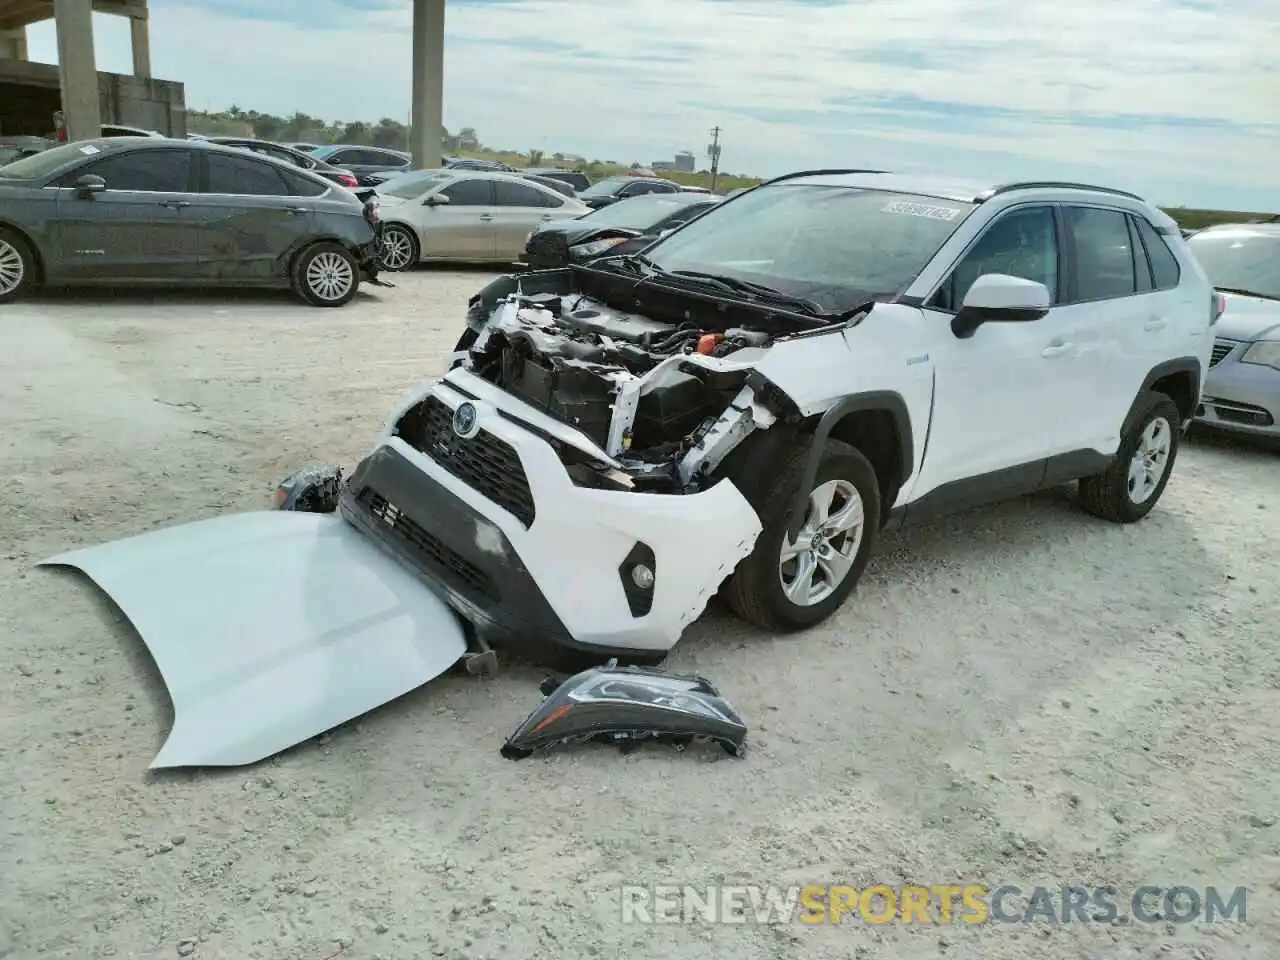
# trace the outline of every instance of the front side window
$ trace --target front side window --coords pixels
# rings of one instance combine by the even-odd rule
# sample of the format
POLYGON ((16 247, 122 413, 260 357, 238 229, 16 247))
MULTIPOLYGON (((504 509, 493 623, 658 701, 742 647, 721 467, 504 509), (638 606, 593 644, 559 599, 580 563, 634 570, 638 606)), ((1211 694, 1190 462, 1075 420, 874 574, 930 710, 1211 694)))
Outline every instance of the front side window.
POLYGON ((492 184, 490 180, 482 178, 469 178, 460 180, 443 188, 439 193, 448 197, 451 206, 492 206, 494 202, 492 184))
POLYGON ((86 174, 93 174, 104 179, 108 191, 185 192, 189 190, 192 153, 184 149, 171 150, 165 149, 132 152, 108 157, 94 164, 76 171, 70 175, 71 182, 86 174))
POLYGON ((388 181, 379 188, 379 192, 389 196, 405 199, 416 199, 441 183, 453 179, 452 175, 443 173, 430 173, 428 174, 406 174, 400 175, 388 181))
POLYGON ((1247 227, 1229 228, 1223 227, 1197 233, 1186 242, 1204 270, 1211 284, 1216 288, 1247 293, 1265 298, 1280 300, 1280 233, 1251 229, 1247 227))
POLYGON ((960 262, 936 293, 930 305, 941 310, 957 312, 963 305, 965 296, 975 280, 986 274, 1001 274, 1042 283, 1050 291, 1051 303, 1057 302, 1059 255, 1053 209, 1049 207, 1029 207, 1010 211, 994 221, 963 256, 960 262))
POLYGON ((500 206, 539 208, 562 204, 563 201, 551 196, 535 187, 503 180, 494 180, 495 203, 500 206))
POLYGON ((1064 214, 1075 251, 1076 281, 1073 302, 1085 302, 1133 295, 1138 289, 1136 262, 1126 214, 1120 211, 1089 207, 1065 207, 1064 214))
POLYGON ((212 152, 207 155, 207 193, 230 195, 269 196, 287 196, 291 193, 280 171, 273 166, 247 157, 217 154, 212 152))
POLYGON ((785 183, 754 190, 730 204, 712 209, 646 250, 645 255, 661 270, 712 273, 761 284, 783 292, 811 299, 830 312, 845 312, 879 297, 895 295, 909 286, 974 207, 974 203, 939 199, 870 189, 802 183, 785 183))

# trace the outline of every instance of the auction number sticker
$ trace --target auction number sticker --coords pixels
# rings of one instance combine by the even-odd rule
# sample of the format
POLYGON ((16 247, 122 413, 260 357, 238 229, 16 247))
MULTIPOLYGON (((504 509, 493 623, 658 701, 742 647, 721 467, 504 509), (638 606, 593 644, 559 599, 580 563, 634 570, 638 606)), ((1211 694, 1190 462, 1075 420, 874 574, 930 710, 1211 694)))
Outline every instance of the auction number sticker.
POLYGON ((961 213, 961 209, 941 206, 922 204, 904 201, 894 201, 883 208, 883 212, 915 216, 947 221, 953 220, 961 213))
POLYGON ((86 144, 80 148, 80 152, 86 155, 92 155, 100 152, 99 148, 91 144, 86 144))

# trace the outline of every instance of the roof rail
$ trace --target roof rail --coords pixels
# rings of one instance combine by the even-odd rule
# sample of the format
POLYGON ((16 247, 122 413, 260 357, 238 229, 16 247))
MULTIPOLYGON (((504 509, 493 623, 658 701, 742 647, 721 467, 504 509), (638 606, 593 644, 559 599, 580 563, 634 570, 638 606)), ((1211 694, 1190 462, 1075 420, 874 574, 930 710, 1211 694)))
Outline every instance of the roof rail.
POLYGON ((1000 194, 1016 190, 1037 188, 1042 189, 1047 188, 1072 189, 1093 192, 1097 192, 1120 196, 1145 202, 1145 198, 1130 192, 1113 188, 1067 181, 1020 181, 998 185, 984 192, 976 199, 980 201, 989 199, 1000 194))
POLYGON ((763 181, 760 186, 781 182, 801 177, 861 174, 885 174, 890 171, 873 169, 838 168, 840 169, 824 169, 796 171, 782 175, 763 181))

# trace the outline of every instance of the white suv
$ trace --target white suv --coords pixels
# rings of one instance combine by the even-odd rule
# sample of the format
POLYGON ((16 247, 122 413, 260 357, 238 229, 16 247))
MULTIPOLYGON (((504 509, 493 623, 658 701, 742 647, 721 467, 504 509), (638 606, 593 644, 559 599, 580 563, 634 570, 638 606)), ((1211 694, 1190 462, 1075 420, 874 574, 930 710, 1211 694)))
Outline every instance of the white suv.
POLYGON ((855 587, 882 528, 1078 480, 1082 507, 1112 522, 1134 522, 1149 513, 1169 480, 1182 430, 1196 412, 1218 301, 1171 219, 1138 197, 1118 190, 1067 183, 970 184, 865 171, 825 171, 784 176, 724 202, 638 254, 496 280, 474 298, 450 371, 408 397, 345 488, 342 514, 407 560, 480 632, 636 660, 660 659, 718 590, 742 617, 769 630, 801 629, 830 617, 855 587))

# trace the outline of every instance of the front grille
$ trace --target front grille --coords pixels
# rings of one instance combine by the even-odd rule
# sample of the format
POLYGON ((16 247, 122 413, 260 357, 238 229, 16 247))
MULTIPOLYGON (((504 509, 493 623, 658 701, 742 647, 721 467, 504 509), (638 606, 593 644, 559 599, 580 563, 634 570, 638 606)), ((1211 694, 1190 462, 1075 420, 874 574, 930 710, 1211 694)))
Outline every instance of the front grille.
POLYGON ((1217 339, 1213 345, 1209 365, 1211 367, 1216 365, 1224 359, 1236 346, 1236 342, 1227 340, 1217 339))
POLYGON ((396 430, 404 440, 491 501, 509 512, 528 529, 535 519, 535 505, 524 469, 517 453, 509 444, 484 429, 470 439, 459 438, 452 429, 452 409, 437 397, 429 397, 401 420, 396 430))
POLYGON ((407 516, 395 505, 369 487, 364 487, 356 498, 376 517, 388 526, 400 538, 426 555, 439 573, 458 587, 496 602, 500 597, 491 577, 407 516))

